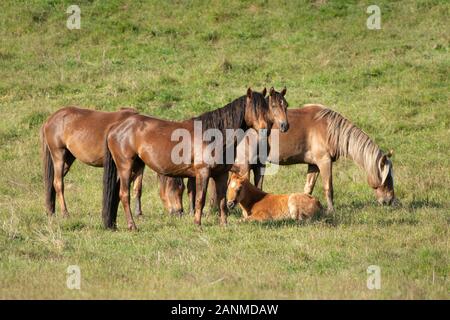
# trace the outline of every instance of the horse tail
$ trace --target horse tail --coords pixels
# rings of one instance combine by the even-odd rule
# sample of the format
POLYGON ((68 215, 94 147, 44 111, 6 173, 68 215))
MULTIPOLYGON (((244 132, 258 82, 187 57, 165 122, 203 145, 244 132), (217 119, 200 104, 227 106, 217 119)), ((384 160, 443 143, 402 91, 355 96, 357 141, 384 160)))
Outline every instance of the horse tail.
POLYGON ((110 229, 115 229, 116 225, 117 213, 119 201, 119 182, 117 178, 117 168, 111 153, 106 142, 105 147, 104 159, 103 190, 103 200, 102 215, 104 227, 110 229))
POLYGON ((42 145, 42 154, 43 160, 44 172, 43 179, 44 177, 45 199, 45 203, 47 212, 53 214, 55 211, 55 200, 56 194, 55 189, 53 184, 54 178, 54 166, 50 151, 48 145, 45 140, 44 133, 44 126, 42 126, 40 132, 40 137, 42 145))

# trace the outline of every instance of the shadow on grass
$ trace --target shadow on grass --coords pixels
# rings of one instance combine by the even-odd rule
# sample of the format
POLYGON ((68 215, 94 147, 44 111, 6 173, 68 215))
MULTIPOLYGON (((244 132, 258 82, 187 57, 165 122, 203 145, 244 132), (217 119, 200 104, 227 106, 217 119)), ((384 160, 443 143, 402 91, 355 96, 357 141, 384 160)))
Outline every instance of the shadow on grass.
POLYGON ((380 205, 375 201, 352 201, 348 203, 339 205, 339 208, 343 210, 362 210, 371 208, 375 207, 382 208, 387 208, 398 209, 402 208, 411 210, 412 209, 430 208, 441 209, 445 207, 444 203, 438 202, 427 198, 425 199, 415 199, 410 202, 403 202, 397 198, 393 205, 389 206, 388 205, 384 206, 380 205))
POLYGON ((387 217, 383 219, 376 218, 372 219, 366 219, 359 217, 352 217, 337 215, 325 215, 327 216, 318 217, 298 222, 294 220, 284 220, 257 222, 244 222, 247 223, 257 224, 267 228, 281 228, 297 226, 298 227, 304 227, 316 224, 323 224, 331 227, 355 225, 375 225, 385 227, 396 225, 409 225, 413 226, 419 224, 419 220, 415 217, 387 217))
MULTIPOLYGON (((385 227, 396 225, 409 225, 413 226, 419 224, 419 218, 415 213, 411 212, 399 211, 399 209, 417 208, 416 203, 408 204, 405 206, 399 204, 392 206, 382 206, 374 202, 353 201, 351 203, 340 206, 332 213, 327 213, 326 209, 319 213, 311 219, 301 221, 289 220, 273 220, 261 222, 242 222, 247 223, 257 224, 264 227, 271 228, 280 228, 296 226, 300 227, 317 224, 323 224, 332 227, 336 227, 342 225, 375 225, 385 227), (373 212, 374 209, 380 209, 380 211, 373 212)), ((426 207, 443 208, 441 204, 435 203, 431 205, 428 201, 426 207)), ((240 218, 240 211, 232 213, 240 218)))
POLYGON ((367 209, 372 208, 375 206, 381 207, 374 201, 367 201, 356 200, 349 202, 340 204, 338 208, 339 211, 360 210, 364 210, 367 209))
POLYGON ((430 208, 441 209, 445 207, 446 206, 442 203, 437 202, 433 200, 425 199, 415 199, 406 205, 405 207, 409 209, 413 209, 430 208))
POLYGON ((70 221, 72 222, 67 222, 62 224, 61 226, 62 230, 67 231, 79 231, 87 227, 86 224, 80 221, 70 221))

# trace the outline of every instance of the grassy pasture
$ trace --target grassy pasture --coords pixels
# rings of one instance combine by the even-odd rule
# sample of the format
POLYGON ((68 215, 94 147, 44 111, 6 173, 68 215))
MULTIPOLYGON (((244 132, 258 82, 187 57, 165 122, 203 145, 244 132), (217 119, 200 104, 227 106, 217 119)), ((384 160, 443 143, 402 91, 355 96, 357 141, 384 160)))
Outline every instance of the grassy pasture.
MULTIPOLYGON (((32 0, 25 3, 2 1, 0 13, 0 225, 0 298, 177 298, 214 299, 282 298, 421 299, 449 297, 450 147, 450 4, 445 0, 389 1, 161 1, 32 0), (173 218, 166 215, 158 196, 154 174, 147 170, 144 176, 143 208, 145 217, 137 221, 140 232, 125 232, 125 221, 120 208, 118 232, 104 231, 101 226, 101 170, 75 162, 66 179, 66 198, 71 218, 47 218, 44 213, 38 128, 49 114, 66 105, 77 105, 103 110, 115 110, 122 106, 132 106, 147 114, 169 119, 182 119, 220 107, 244 93, 248 85, 256 89, 287 86, 287 99, 292 108, 307 103, 322 103, 340 112, 364 130, 385 150, 394 149, 395 189, 402 206, 395 208, 378 207, 362 171, 350 161, 340 160, 334 167, 336 214, 300 225, 289 222, 257 224, 238 224, 239 211, 232 211, 228 228, 219 227, 215 214, 208 215, 201 232, 194 226, 192 217, 173 218), (66 29, 66 10, 72 3, 81 7, 81 30, 66 29), (368 30, 366 7, 376 3, 381 9, 381 30, 368 30), (81 290, 68 290, 66 285, 68 265, 79 265, 81 270, 81 290), (381 290, 367 290, 367 268, 370 264, 381 267, 381 290)), ((303 191, 306 166, 282 167, 278 175, 266 179, 266 190, 277 193, 303 191)), ((325 204, 319 180, 314 194, 325 204)))

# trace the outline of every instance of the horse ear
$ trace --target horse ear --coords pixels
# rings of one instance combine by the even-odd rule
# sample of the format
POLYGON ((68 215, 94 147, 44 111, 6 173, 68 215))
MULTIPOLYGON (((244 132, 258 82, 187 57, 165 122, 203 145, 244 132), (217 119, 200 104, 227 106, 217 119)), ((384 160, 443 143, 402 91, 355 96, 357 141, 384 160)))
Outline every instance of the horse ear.
POLYGON ((388 150, 390 151, 385 155, 389 158, 391 158, 393 156, 394 152, 395 151, 391 149, 392 150, 388 150))
POLYGON ((275 91, 274 87, 271 87, 269 91, 269 95, 272 96, 274 95, 275 91))
POLYGON ((247 91, 247 97, 251 99, 252 97, 252 93, 253 93, 251 88, 249 87, 247 91))
POLYGON ((249 179, 249 171, 247 171, 242 175, 239 177, 242 179, 249 179))
POLYGON ((232 175, 233 177, 233 174, 237 173, 241 170, 240 169, 236 164, 233 164, 230 170, 231 174, 230 179, 232 175))
POLYGON ((388 163, 389 161, 386 155, 383 155, 381 159, 380 158, 380 163, 379 167, 381 175, 381 185, 384 185, 387 178, 389 174, 390 168, 389 164, 388 163))
POLYGON ((267 93, 267 89, 264 87, 262 91, 263 98, 264 97, 265 97, 267 93))
POLYGON ((382 169, 385 165, 387 161, 387 156, 385 155, 383 155, 380 160, 380 169, 382 169))
POLYGON ((285 86, 281 92, 281 95, 284 97, 286 93, 287 90, 285 86))

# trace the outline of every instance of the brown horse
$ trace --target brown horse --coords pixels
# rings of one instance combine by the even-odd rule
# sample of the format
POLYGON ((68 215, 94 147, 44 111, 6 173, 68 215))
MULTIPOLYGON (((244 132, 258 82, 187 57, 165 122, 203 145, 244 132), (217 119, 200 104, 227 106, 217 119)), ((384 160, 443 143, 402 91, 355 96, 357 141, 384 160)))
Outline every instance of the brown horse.
POLYGON ((308 194, 297 193, 277 195, 267 193, 259 189, 250 183, 246 175, 242 176, 236 173, 232 173, 228 183, 227 196, 227 206, 231 209, 238 203, 242 209, 244 220, 257 221, 292 219, 300 221, 306 218, 310 218, 322 209, 320 202, 315 198, 308 194))
MULTIPOLYGON (((179 122, 158 119, 141 115, 134 115, 119 124, 112 127, 107 136, 104 163, 104 178, 103 217, 105 228, 115 228, 119 198, 124 208, 127 224, 130 230, 136 229, 129 205, 129 191, 131 172, 132 167, 143 167, 147 165, 153 170, 161 174, 174 177, 196 177, 195 223, 200 225, 209 176, 213 178, 218 186, 226 185, 230 164, 206 161, 201 157, 208 148, 207 144, 195 138, 195 129, 197 125, 201 125, 202 132, 211 129, 217 129, 225 136, 226 129, 242 129, 269 130, 273 124, 268 118, 270 110, 262 94, 252 91, 249 87, 247 94, 237 99, 224 107, 201 115, 195 118, 179 122), (182 149, 183 161, 177 164, 173 159, 173 152, 180 144, 173 140, 173 132, 187 132, 189 136, 189 150, 182 149)), ((222 224, 226 224, 226 207, 225 198, 226 188, 217 188, 217 195, 220 206, 222 224)), ((217 157, 236 145, 236 140, 221 142, 213 140, 219 147, 219 152, 213 155, 217 157)))
MULTIPOLYGON (((283 88, 281 92, 277 92, 274 87, 270 87, 269 94, 265 99, 270 108, 269 116, 269 120, 274 123, 274 127, 280 128, 280 132, 286 132, 289 128, 290 125, 286 116, 287 114, 288 103, 285 98, 287 89, 283 88)), ((217 189, 226 189, 226 181, 222 181, 222 185, 218 186, 214 180, 210 178, 209 183, 212 190, 210 194, 210 202, 211 208, 218 208, 217 193, 217 189)), ((191 178, 188 181, 188 193, 190 208, 190 213, 193 214, 195 207, 195 180, 191 178)), ((243 174, 247 173, 250 169, 259 165, 250 165, 248 162, 242 161, 244 159, 239 159, 239 163, 235 163, 233 166, 236 170, 243 174)), ((248 159, 252 157, 256 157, 257 155, 251 153, 242 155, 248 159)), ((263 94, 265 97, 266 93, 264 88, 263 94)), ((244 144, 244 141, 240 142, 244 144)))
MULTIPOLYGON (((64 195, 64 183, 63 179, 76 159, 91 166, 98 167, 103 167, 104 143, 108 130, 114 124, 122 121, 130 116, 139 114, 136 110, 129 108, 124 108, 116 112, 104 112, 73 107, 65 107, 52 114, 43 125, 41 129, 41 138, 43 149, 46 212, 50 215, 55 214, 55 197, 58 196, 61 210, 63 216, 68 216, 64 195)), ((141 215, 141 198, 143 167, 135 170, 133 175, 136 198, 136 213, 141 215)))
MULTIPOLYGON (((279 138, 279 155, 270 154, 269 160, 280 165, 288 165, 304 163, 308 164, 308 168, 304 193, 312 194, 319 172, 321 174, 329 211, 334 210, 333 203, 332 163, 342 157, 350 158, 366 171, 368 178, 368 185, 374 189, 379 204, 392 204, 394 199, 394 187, 393 166, 390 158, 393 152, 384 153, 369 137, 365 132, 358 128, 340 114, 321 105, 310 104, 298 109, 289 109, 288 118, 292 128, 288 133, 280 133, 279 138)), ((263 182, 262 167, 258 166, 254 169, 256 185, 261 189, 263 182)), ((277 143, 269 137, 270 144, 277 143)))
POLYGON ((160 189, 159 191, 160 197, 165 207, 170 214, 179 215, 183 215, 183 206, 182 199, 185 186, 182 178, 177 177, 175 178, 157 174, 160 189))

